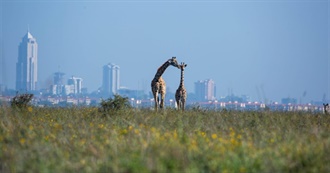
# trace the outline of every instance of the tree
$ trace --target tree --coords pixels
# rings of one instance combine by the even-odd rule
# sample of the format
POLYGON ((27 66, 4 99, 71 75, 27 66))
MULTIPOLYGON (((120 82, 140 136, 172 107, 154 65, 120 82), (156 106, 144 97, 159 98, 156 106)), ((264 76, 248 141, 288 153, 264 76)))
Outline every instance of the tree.
POLYGON ((123 97, 119 95, 114 95, 114 98, 110 98, 106 100, 102 100, 100 104, 101 106, 100 111, 106 113, 112 112, 114 111, 123 110, 129 108, 131 108, 129 101, 127 97, 123 97))

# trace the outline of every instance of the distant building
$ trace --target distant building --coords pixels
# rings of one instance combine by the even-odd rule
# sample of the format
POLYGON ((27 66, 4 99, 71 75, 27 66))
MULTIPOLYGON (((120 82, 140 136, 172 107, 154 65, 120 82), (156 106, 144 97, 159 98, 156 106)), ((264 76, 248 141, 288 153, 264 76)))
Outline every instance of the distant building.
POLYGON ((107 96, 111 96, 115 94, 118 94, 119 86, 120 88, 119 82, 120 82, 119 78, 119 74, 120 68, 118 65, 108 63, 110 64, 106 64, 108 65, 103 66, 103 79, 102 88, 103 94, 107 96))
POLYGON ((66 74, 61 72, 57 72, 55 73, 54 74, 54 85, 64 85, 63 81, 64 77, 62 77, 66 74))
POLYGON ((60 95, 64 93, 63 86, 64 88, 64 84, 63 82, 65 73, 60 72, 56 72, 55 74, 54 72, 53 85, 50 86, 50 94, 55 95, 60 95))
POLYGON ((59 72, 55 72, 57 73, 54 73, 54 85, 51 85, 50 88, 50 94, 55 95, 63 95, 63 96, 72 94, 76 95, 77 94, 81 94, 82 92, 82 83, 83 79, 81 78, 76 77, 72 76, 72 77, 68 79, 67 84, 65 84, 63 83, 63 79, 64 73, 59 72))
POLYGON ((62 88, 62 94, 64 95, 75 94, 75 89, 74 85, 63 85, 62 88))
POLYGON ((23 37, 21 42, 19 45, 18 57, 18 61, 16 64, 16 90, 25 92, 28 91, 33 91, 37 90, 37 86, 38 58, 38 45, 35 38, 33 37, 29 31, 28 31, 24 37, 23 37))
POLYGON ((206 101, 215 100, 216 96, 216 87, 215 83, 212 79, 208 79, 206 80, 202 80, 195 82, 195 91, 196 99, 199 101, 206 101))
POLYGON ((5 85, 1 84, 0 85, 0 94, 1 96, 4 91, 5 91, 6 87, 5 85))
POLYGON ((73 92, 71 93, 76 94, 81 94, 82 92, 82 80, 83 82, 82 78, 74 77, 73 76, 69 79, 68 80, 68 85, 72 85, 73 87, 73 92))
POLYGON ((222 102, 235 102, 242 103, 246 103, 250 101, 250 97, 246 95, 237 96, 233 94, 229 95, 225 97, 222 97, 217 101, 222 102))
POLYGON ((49 88, 49 93, 52 95, 56 95, 58 93, 57 90, 57 88, 58 90, 57 85, 51 85, 49 88))
POLYGON ((134 90, 123 87, 122 87, 118 90, 118 94, 124 97, 132 98, 137 99, 143 99, 147 98, 147 96, 144 92, 143 90, 134 90))
POLYGON ((281 104, 297 104, 297 99, 288 97, 289 98, 282 98, 281 102, 283 103, 281 104))

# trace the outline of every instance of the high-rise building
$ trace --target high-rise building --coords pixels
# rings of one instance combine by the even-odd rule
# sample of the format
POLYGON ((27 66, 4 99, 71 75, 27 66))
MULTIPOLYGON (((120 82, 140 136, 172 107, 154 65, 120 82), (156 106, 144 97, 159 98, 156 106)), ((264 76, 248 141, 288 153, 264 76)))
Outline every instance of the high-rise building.
POLYGON ((106 64, 108 65, 103 66, 103 81, 102 86, 103 94, 107 96, 111 96, 115 94, 118 94, 119 86, 120 88, 119 81, 119 73, 120 67, 117 65, 108 63, 110 64, 106 64))
POLYGON ((50 93, 54 95, 61 95, 63 92, 63 88, 64 84, 63 82, 65 73, 63 73, 59 71, 57 72, 55 72, 54 75, 53 81, 53 85, 50 86, 50 93))
POLYGON ((54 85, 63 85, 63 81, 64 77, 62 77, 66 74, 61 72, 57 72, 55 73, 54 74, 54 85))
POLYGON ((195 82, 195 89, 196 99, 200 101, 206 101, 215 100, 216 96, 216 88, 215 83, 212 79, 208 79, 206 80, 202 80, 195 82))
POLYGON ((82 86, 82 80, 83 82, 82 78, 74 77, 73 76, 69 79, 68 80, 68 85, 73 85, 73 93, 76 94, 81 94, 82 86))
POLYGON ((16 64, 16 90, 25 92, 28 91, 35 91, 37 88, 37 77, 38 63, 37 65, 38 59, 38 45, 35 38, 33 37, 29 31, 28 31, 24 37, 22 39, 21 43, 19 44, 18 55, 18 61, 16 64))

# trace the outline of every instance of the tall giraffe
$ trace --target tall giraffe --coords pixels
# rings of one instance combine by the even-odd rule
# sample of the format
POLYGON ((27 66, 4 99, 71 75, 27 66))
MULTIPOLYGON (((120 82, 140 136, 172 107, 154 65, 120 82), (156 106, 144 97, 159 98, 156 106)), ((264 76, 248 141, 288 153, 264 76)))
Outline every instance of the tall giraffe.
POLYGON ((176 91, 175 97, 176 99, 178 110, 182 109, 183 112, 185 108, 186 98, 187 98, 187 94, 186 90, 184 86, 184 70, 187 65, 188 64, 183 63, 182 62, 180 66, 179 64, 179 68, 181 69, 181 75, 180 84, 177 90, 176 91))
POLYGON ((179 68, 179 65, 176 59, 176 57, 172 57, 172 58, 167 60, 164 64, 159 67, 151 83, 151 87, 154 98, 155 104, 155 110, 159 110, 158 109, 159 106, 162 110, 164 107, 164 102, 166 91, 166 85, 164 80, 162 77, 162 75, 169 66, 171 65, 175 67, 179 68), (161 96, 160 104, 159 102, 159 93, 161 96))

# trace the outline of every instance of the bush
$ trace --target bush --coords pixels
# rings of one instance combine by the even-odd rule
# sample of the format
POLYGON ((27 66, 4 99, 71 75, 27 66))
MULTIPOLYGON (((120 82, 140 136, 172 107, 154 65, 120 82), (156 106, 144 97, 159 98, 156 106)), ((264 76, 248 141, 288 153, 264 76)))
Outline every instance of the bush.
POLYGON ((11 107, 13 108, 17 108, 22 109, 27 108, 30 104, 31 101, 33 97, 33 94, 29 94, 25 93, 27 94, 22 94, 18 95, 18 94, 12 99, 11 103, 11 107))
POLYGON ((114 98, 110 98, 106 100, 102 100, 100 104, 101 105, 100 112, 108 113, 111 112, 125 109, 130 108, 131 108, 129 101, 127 97, 123 97, 119 95, 114 95, 114 98))

